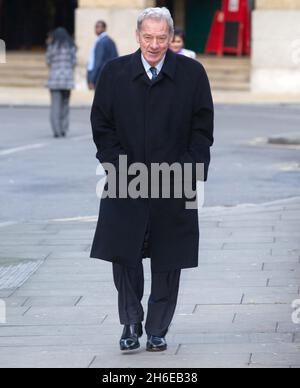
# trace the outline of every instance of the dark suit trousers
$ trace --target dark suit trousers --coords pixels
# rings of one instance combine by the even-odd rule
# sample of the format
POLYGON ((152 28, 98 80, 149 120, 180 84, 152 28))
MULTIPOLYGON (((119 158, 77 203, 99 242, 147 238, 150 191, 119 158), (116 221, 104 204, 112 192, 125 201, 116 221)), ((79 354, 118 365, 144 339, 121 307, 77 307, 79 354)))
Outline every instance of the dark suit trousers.
MULTIPOLYGON (((147 334, 160 337, 165 337, 167 333, 175 312, 178 298, 181 271, 180 269, 167 272, 162 272, 156 273, 152 271, 152 275, 151 294, 148 301, 148 311, 145 329, 147 334)), ((142 322, 144 321, 144 310, 141 302, 144 294, 144 270, 141 255, 141 261, 137 268, 130 268, 113 262, 113 273, 115 285, 118 291, 118 302, 120 321, 122 325, 127 325, 142 322)), ((147 249, 149 233, 149 226, 148 226, 145 237, 143 252, 147 249)))

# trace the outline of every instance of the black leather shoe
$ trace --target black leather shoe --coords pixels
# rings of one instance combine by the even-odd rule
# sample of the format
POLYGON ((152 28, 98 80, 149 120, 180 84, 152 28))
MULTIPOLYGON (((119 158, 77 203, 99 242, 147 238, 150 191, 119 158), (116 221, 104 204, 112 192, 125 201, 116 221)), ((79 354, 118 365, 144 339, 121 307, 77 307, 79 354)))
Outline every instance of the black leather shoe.
POLYGON ((122 336, 120 342, 120 347, 121 351, 126 351, 135 350, 139 348, 140 348, 139 338, 142 337, 143 333, 142 323, 138 323, 140 324, 125 325, 124 328, 122 336))
POLYGON ((147 351, 152 352, 161 352, 167 350, 167 343, 164 337, 148 336, 147 347, 147 351))

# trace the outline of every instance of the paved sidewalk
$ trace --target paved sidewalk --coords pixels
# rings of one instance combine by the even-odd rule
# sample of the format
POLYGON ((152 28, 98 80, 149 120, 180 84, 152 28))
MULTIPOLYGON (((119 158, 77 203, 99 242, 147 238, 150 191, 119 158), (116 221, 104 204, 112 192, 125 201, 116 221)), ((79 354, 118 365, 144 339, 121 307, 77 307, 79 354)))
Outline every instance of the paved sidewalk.
MULTIPOLYGON (((292 301, 300 299, 299 289, 300 271, 300 197, 270 204, 229 208, 206 208, 201 213, 201 266, 197 269, 184 271, 177 312, 168 337, 169 349, 166 353, 154 354, 145 352, 145 337, 143 337, 141 350, 129 355, 119 354, 118 343, 121 331, 117 314, 117 295, 112 282, 111 264, 100 261, 88 259, 95 226, 95 218, 6 225, 0 225, 0 297, 7 303, 7 323, 0 325, 0 367, 76 367, 80 368, 119 367, 232 367, 237 368, 280 367, 300 367, 300 326, 292 322, 292 301)), ((149 293, 149 264, 146 260, 147 274, 146 298, 149 293)))
MULTIPOLYGON (((213 90, 213 97, 216 104, 279 104, 300 104, 300 94, 290 94, 286 93, 282 94, 266 93, 252 93, 248 91, 223 91, 213 90)), ((0 106, 49 106, 50 100, 49 91, 45 88, 28 88, 6 87, 0 87, 0 106)), ((74 107, 90 107, 93 100, 94 92, 86 90, 76 90, 72 92, 71 105, 74 107)))

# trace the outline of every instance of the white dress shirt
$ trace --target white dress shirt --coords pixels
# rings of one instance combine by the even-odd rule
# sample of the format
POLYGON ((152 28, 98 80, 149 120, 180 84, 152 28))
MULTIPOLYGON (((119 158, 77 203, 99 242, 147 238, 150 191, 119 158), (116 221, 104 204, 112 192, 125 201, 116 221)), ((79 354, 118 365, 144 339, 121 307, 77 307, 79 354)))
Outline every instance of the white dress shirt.
POLYGON ((184 48, 177 53, 180 54, 184 56, 188 57, 192 59, 197 59, 197 56, 195 52, 190 50, 188 50, 184 48))
MULTIPOLYGON (((151 81, 152 79, 153 76, 151 71, 150 70, 153 66, 150 65, 146 60, 142 53, 141 57, 143 65, 148 76, 151 81)), ((163 67, 166 55, 162 58, 162 59, 155 67, 157 70, 157 74, 159 74, 163 67)))
POLYGON ((92 50, 91 51, 88 63, 87 68, 88 71, 92 71, 94 70, 95 62, 96 49, 99 42, 102 39, 108 35, 106 32, 102 32, 97 38, 95 42, 92 50))

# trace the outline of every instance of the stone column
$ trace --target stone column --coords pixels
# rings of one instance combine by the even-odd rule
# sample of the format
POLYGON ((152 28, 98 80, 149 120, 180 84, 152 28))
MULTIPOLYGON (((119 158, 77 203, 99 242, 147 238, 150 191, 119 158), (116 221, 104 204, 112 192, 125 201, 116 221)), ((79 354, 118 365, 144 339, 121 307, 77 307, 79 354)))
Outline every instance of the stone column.
POLYGON ((186 14, 186 5, 185 0, 175 0, 174 3, 174 9, 175 19, 174 17, 175 26, 176 28, 180 28, 184 30, 185 30, 186 24, 185 18, 186 14))
POLYGON ((252 68, 251 87, 253 92, 290 93, 300 93, 300 0, 256 0, 256 9, 253 14, 252 51, 252 68))
POLYGON ((125 55, 136 51, 138 47, 136 42, 135 35, 137 17, 142 10, 147 7, 154 6, 155 0, 79 0, 79 7, 76 11, 76 43, 78 47, 77 88, 82 89, 87 87, 85 82, 86 74, 86 65, 95 40, 94 26, 97 20, 105 20, 108 25, 108 33, 116 42, 120 55, 125 55))

